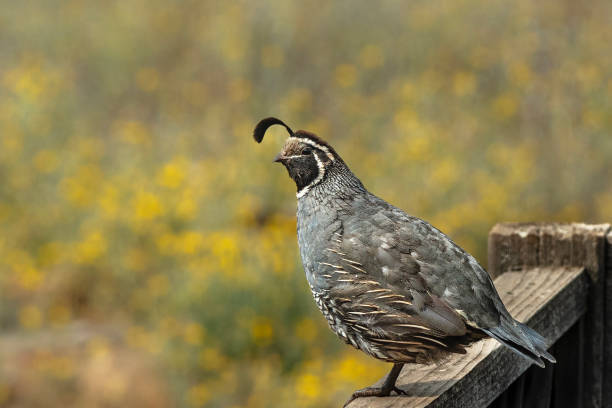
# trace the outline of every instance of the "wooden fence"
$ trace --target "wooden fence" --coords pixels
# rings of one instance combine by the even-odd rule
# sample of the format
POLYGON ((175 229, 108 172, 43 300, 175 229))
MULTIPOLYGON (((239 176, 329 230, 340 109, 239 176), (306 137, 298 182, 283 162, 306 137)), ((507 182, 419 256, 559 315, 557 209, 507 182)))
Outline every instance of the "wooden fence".
POLYGON ((552 342, 551 351, 557 360, 557 364, 550 364, 545 368, 530 366, 528 361, 489 338, 473 344, 465 355, 455 355, 437 366, 405 365, 396 385, 408 392, 410 396, 394 396, 383 398, 360 398, 351 403, 350 408, 371 407, 379 408, 386 407, 529 408, 533 407, 576 408, 612 408, 612 235, 610 225, 562 224, 498 224, 491 231, 489 237, 489 271, 502 298, 512 315, 521 321, 526 322, 552 342))

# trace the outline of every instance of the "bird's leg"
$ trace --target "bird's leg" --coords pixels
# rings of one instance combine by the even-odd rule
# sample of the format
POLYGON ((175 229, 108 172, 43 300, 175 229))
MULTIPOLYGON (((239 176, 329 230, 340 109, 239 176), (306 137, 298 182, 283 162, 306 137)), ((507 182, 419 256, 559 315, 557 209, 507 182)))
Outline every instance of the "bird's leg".
POLYGON ((395 363, 383 383, 381 387, 368 387, 355 391, 343 406, 345 407, 351 403, 355 399, 361 397, 366 397, 375 396, 382 397, 390 395, 392 390, 401 395, 407 395, 406 392, 396 387, 395 384, 403 366, 403 363, 395 363))

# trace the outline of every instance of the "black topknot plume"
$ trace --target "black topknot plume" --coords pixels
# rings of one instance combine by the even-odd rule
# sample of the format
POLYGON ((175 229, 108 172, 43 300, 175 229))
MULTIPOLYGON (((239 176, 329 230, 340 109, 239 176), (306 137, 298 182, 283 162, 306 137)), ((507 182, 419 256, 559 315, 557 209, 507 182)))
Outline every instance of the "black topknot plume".
POLYGON ((283 126, 287 129, 288 133, 293 137, 294 133, 290 127, 280 120, 276 118, 272 117, 267 117, 269 118, 262 119, 256 126, 254 130, 253 136, 256 142, 261 143, 266 132, 269 127, 278 124, 283 126))

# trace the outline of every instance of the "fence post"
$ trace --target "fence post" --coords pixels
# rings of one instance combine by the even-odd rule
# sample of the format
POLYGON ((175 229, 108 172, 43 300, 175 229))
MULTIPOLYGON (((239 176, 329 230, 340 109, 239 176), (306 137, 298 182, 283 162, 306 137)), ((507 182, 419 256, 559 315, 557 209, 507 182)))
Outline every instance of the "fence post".
POLYGON ((606 256, 605 281, 605 298, 604 325, 605 329, 604 338, 604 369, 603 382, 604 386, 603 395, 603 407, 608 408, 612 408, 612 232, 608 232, 606 243, 606 256))
POLYGON ((577 223, 571 224, 508 224, 497 224, 491 231, 489 237, 489 248, 488 270, 493 278, 507 271, 536 267, 565 266, 584 266, 590 278, 590 285, 588 299, 588 308, 583 321, 584 338, 580 371, 584 373, 581 404, 585 408, 612 407, 612 272, 605 273, 612 270, 612 237, 609 224, 590 225, 577 223))

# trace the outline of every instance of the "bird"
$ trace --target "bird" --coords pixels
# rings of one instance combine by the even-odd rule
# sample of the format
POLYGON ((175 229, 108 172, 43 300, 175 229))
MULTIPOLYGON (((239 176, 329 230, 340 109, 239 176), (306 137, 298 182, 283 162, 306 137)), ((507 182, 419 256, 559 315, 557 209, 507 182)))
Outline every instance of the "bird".
POLYGON ((395 385, 404 363, 428 364, 439 361, 452 353, 466 353, 465 346, 489 336, 538 366, 544 367, 543 359, 555 363, 555 358, 547 352, 548 341, 534 330, 513 318, 504 305, 489 275, 476 259, 431 224, 392 205, 368 191, 332 146, 311 132, 302 130, 294 131, 277 117, 267 117, 256 124, 253 135, 256 142, 261 143, 268 128, 274 125, 284 126, 289 136, 274 161, 283 164, 297 188, 297 240, 305 275, 317 305, 333 332, 348 344, 377 359, 392 363, 392 368, 380 386, 371 386, 355 391, 345 403, 345 407, 356 398, 407 393, 395 385))

